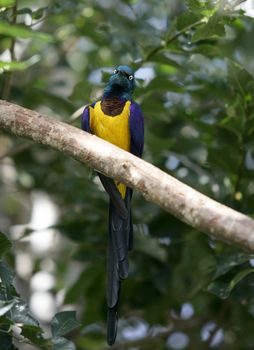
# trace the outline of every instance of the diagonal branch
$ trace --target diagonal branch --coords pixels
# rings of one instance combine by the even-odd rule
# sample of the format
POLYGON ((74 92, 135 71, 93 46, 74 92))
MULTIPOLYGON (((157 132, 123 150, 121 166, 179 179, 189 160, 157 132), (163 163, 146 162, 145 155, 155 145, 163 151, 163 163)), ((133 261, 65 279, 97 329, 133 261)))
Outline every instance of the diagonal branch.
POLYGON ((131 187, 141 192, 146 199, 155 203, 176 217, 195 228, 216 238, 236 245, 241 248, 254 252, 254 220, 211 199, 186 185, 152 165, 134 156, 95 136, 69 125, 31 110, 0 100, 0 128, 14 134, 54 148, 103 173, 122 182, 131 187))

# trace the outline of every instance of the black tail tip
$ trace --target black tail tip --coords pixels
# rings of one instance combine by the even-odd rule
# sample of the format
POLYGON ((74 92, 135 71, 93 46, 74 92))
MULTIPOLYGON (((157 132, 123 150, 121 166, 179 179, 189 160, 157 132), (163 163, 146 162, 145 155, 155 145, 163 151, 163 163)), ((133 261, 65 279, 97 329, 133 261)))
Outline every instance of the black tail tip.
POLYGON ((124 260, 119 262, 119 278, 122 280, 126 279, 128 277, 129 269, 129 265, 128 258, 124 260))
POLYGON ((107 317, 107 342, 109 346, 112 346, 115 342, 117 334, 117 330, 118 318, 116 309, 115 307, 113 308, 108 308, 107 317))

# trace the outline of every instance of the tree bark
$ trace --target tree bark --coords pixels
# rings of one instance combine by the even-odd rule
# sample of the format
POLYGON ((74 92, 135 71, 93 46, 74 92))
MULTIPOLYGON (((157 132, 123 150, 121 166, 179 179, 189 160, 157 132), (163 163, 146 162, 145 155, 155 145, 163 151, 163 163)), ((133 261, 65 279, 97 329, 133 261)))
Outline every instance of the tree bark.
POLYGON ((31 110, 0 100, 0 128, 14 134, 54 148, 97 170, 110 177, 120 181, 132 188, 141 192, 146 199, 157 204, 162 208, 194 228, 226 242, 236 245, 240 248, 254 252, 254 220, 238 212, 215 201, 186 185, 147 162, 95 136, 69 125, 31 110))

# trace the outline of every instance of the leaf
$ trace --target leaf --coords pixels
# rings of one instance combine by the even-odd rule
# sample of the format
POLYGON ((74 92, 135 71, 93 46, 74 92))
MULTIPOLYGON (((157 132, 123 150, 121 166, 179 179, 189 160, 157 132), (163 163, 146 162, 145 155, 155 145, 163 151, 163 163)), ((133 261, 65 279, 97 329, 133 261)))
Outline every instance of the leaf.
POLYGON ((178 68, 181 66, 174 60, 170 58, 168 54, 163 52, 160 52, 152 56, 151 61, 160 63, 165 64, 169 66, 172 66, 171 72, 176 71, 173 67, 178 68))
POLYGON ((247 261, 252 258, 253 258, 253 255, 248 254, 240 252, 240 253, 233 254, 228 256, 221 256, 219 259, 217 268, 213 277, 213 279, 215 279, 225 274, 234 267, 243 263, 247 261))
POLYGON ((229 81, 232 85, 244 98, 246 93, 247 95, 251 89, 250 88, 250 84, 253 84, 253 78, 251 74, 243 67, 239 64, 232 61, 228 60, 228 73, 229 81))
POLYGON ((16 13, 19 15, 30 14, 31 15, 32 14, 32 10, 30 8, 24 7, 20 9, 18 9, 16 13))
POLYGON ((193 13, 194 12, 185 11, 187 12, 183 12, 179 17, 178 15, 177 22, 177 29, 180 30, 184 29, 184 28, 189 26, 193 24, 202 18, 203 17, 199 14, 193 13))
POLYGON ((32 17, 34 20, 38 20, 43 17, 44 14, 47 9, 47 7, 41 7, 43 8, 39 8, 39 9, 32 12, 32 17))
POLYGON ((187 0, 185 1, 187 6, 190 10, 197 10, 199 13, 202 4, 199 4, 201 3, 197 0, 187 0))
POLYGON ((53 345, 52 350, 76 350, 74 343, 62 337, 52 338, 53 345))
POLYGON ((46 33, 36 31, 32 30, 26 26, 9 24, 5 22, 0 23, 0 34, 12 37, 17 37, 25 39, 37 39, 46 42, 51 42, 52 40, 52 36, 46 33))
POLYGON ((0 8, 5 7, 5 8, 13 6, 15 4, 15 0, 0 0, 0 8))
POLYGON ((7 316, 9 318, 15 323, 23 324, 31 326, 38 326, 39 324, 37 320, 31 315, 28 307, 26 303, 20 298, 16 298, 15 300, 15 304, 14 305, 7 316))
POLYGON ((224 299, 228 298, 230 294, 236 285, 245 277, 249 274, 254 272, 254 268, 249 268, 240 272, 228 283, 217 281, 213 282, 208 286, 207 291, 217 296, 222 299, 224 299))
POLYGON ((230 291, 244 278, 249 274, 254 272, 254 269, 253 268, 249 268, 239 272, 231 281, 229 286, 230 290, 230 291))
POLYGON ((38 62, 39 61, 39 57, 40 56, 36 55, 27 60, 19 62, 17 61, 8 62, 0 61, 0 72, 1 70, 6 71, 21 71, 25 70, 32 65, 38 62))
POLYGON ((166 76, 158 76, 152 80, 147 87, 147 90, 161 91, 162 90, 177 92, 181 92, 183 91, 183 87, 179 84, 172 81, 166 78, 164 77, 166 76))
POLYGON ((1 232, 0 233, 0 257, 10 250, 10 249, 12 245, 8 238, 1 232))
POLYGON ((0 338, 1 350, 18 350, 12 343, 12 336, 8 334, 4 333, 1 333, 0 331, 0 338))
POLYGON ((12 283, 14 276, 14 272, 2 261, 0 261, 0 276, 2 283, 5 287, 9 287, 12 283))
POLYGON ((40 346, 45 345, 50 342, 49 341, 49 340, 44 338, 42 329, 39 326, 25 325, 23 326, 22 327, 22 331, 21 335, 25 337, 25 338, 29 340, 34 344, 40 346))
POLYGON ((51 325, 51 326, 53 337, 60 337, 65 334, 68 333, 81 325, 79 323, 76 319, 76 312, 74 311, 63 311, 65 312, 60 312, 56 314, 52 320, 51 325))
POLYGON ((229 286, 228 284, 224 282, 216 281, 217 282, 213 282, 208 286, 207 291, 213 294, 214 294, 221 299, 225 299, 229 297, 231 290, 230 292, 229 286))
POLYGON ((0 300, 0 317, 7 313, 13 306, 15 302, 14 300, 8 301, 4 301, 0 300))
POLYGON ((200 27, 199 27, 195 33, 192 38, 192 42, 198 41, 200 40, 209 39, 215 37, 220 37, 225 35, 225 30, 224 25, 221 21, 222 17, 217 13, 210 17, 210 18, 207 23, 200 27))

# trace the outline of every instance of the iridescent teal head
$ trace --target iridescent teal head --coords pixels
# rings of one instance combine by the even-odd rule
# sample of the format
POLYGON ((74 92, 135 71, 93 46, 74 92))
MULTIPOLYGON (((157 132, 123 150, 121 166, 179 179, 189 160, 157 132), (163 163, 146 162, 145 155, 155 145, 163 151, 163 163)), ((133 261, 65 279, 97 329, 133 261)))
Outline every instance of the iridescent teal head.
POLYGON ((118 97, 127 99, 131 99, 131 96, 135 87, 134 75, 134 71, 129 67, 128 66, 120 65, 115 69, 108 82, 104 90, 104 96, 107 97, 118 97))

